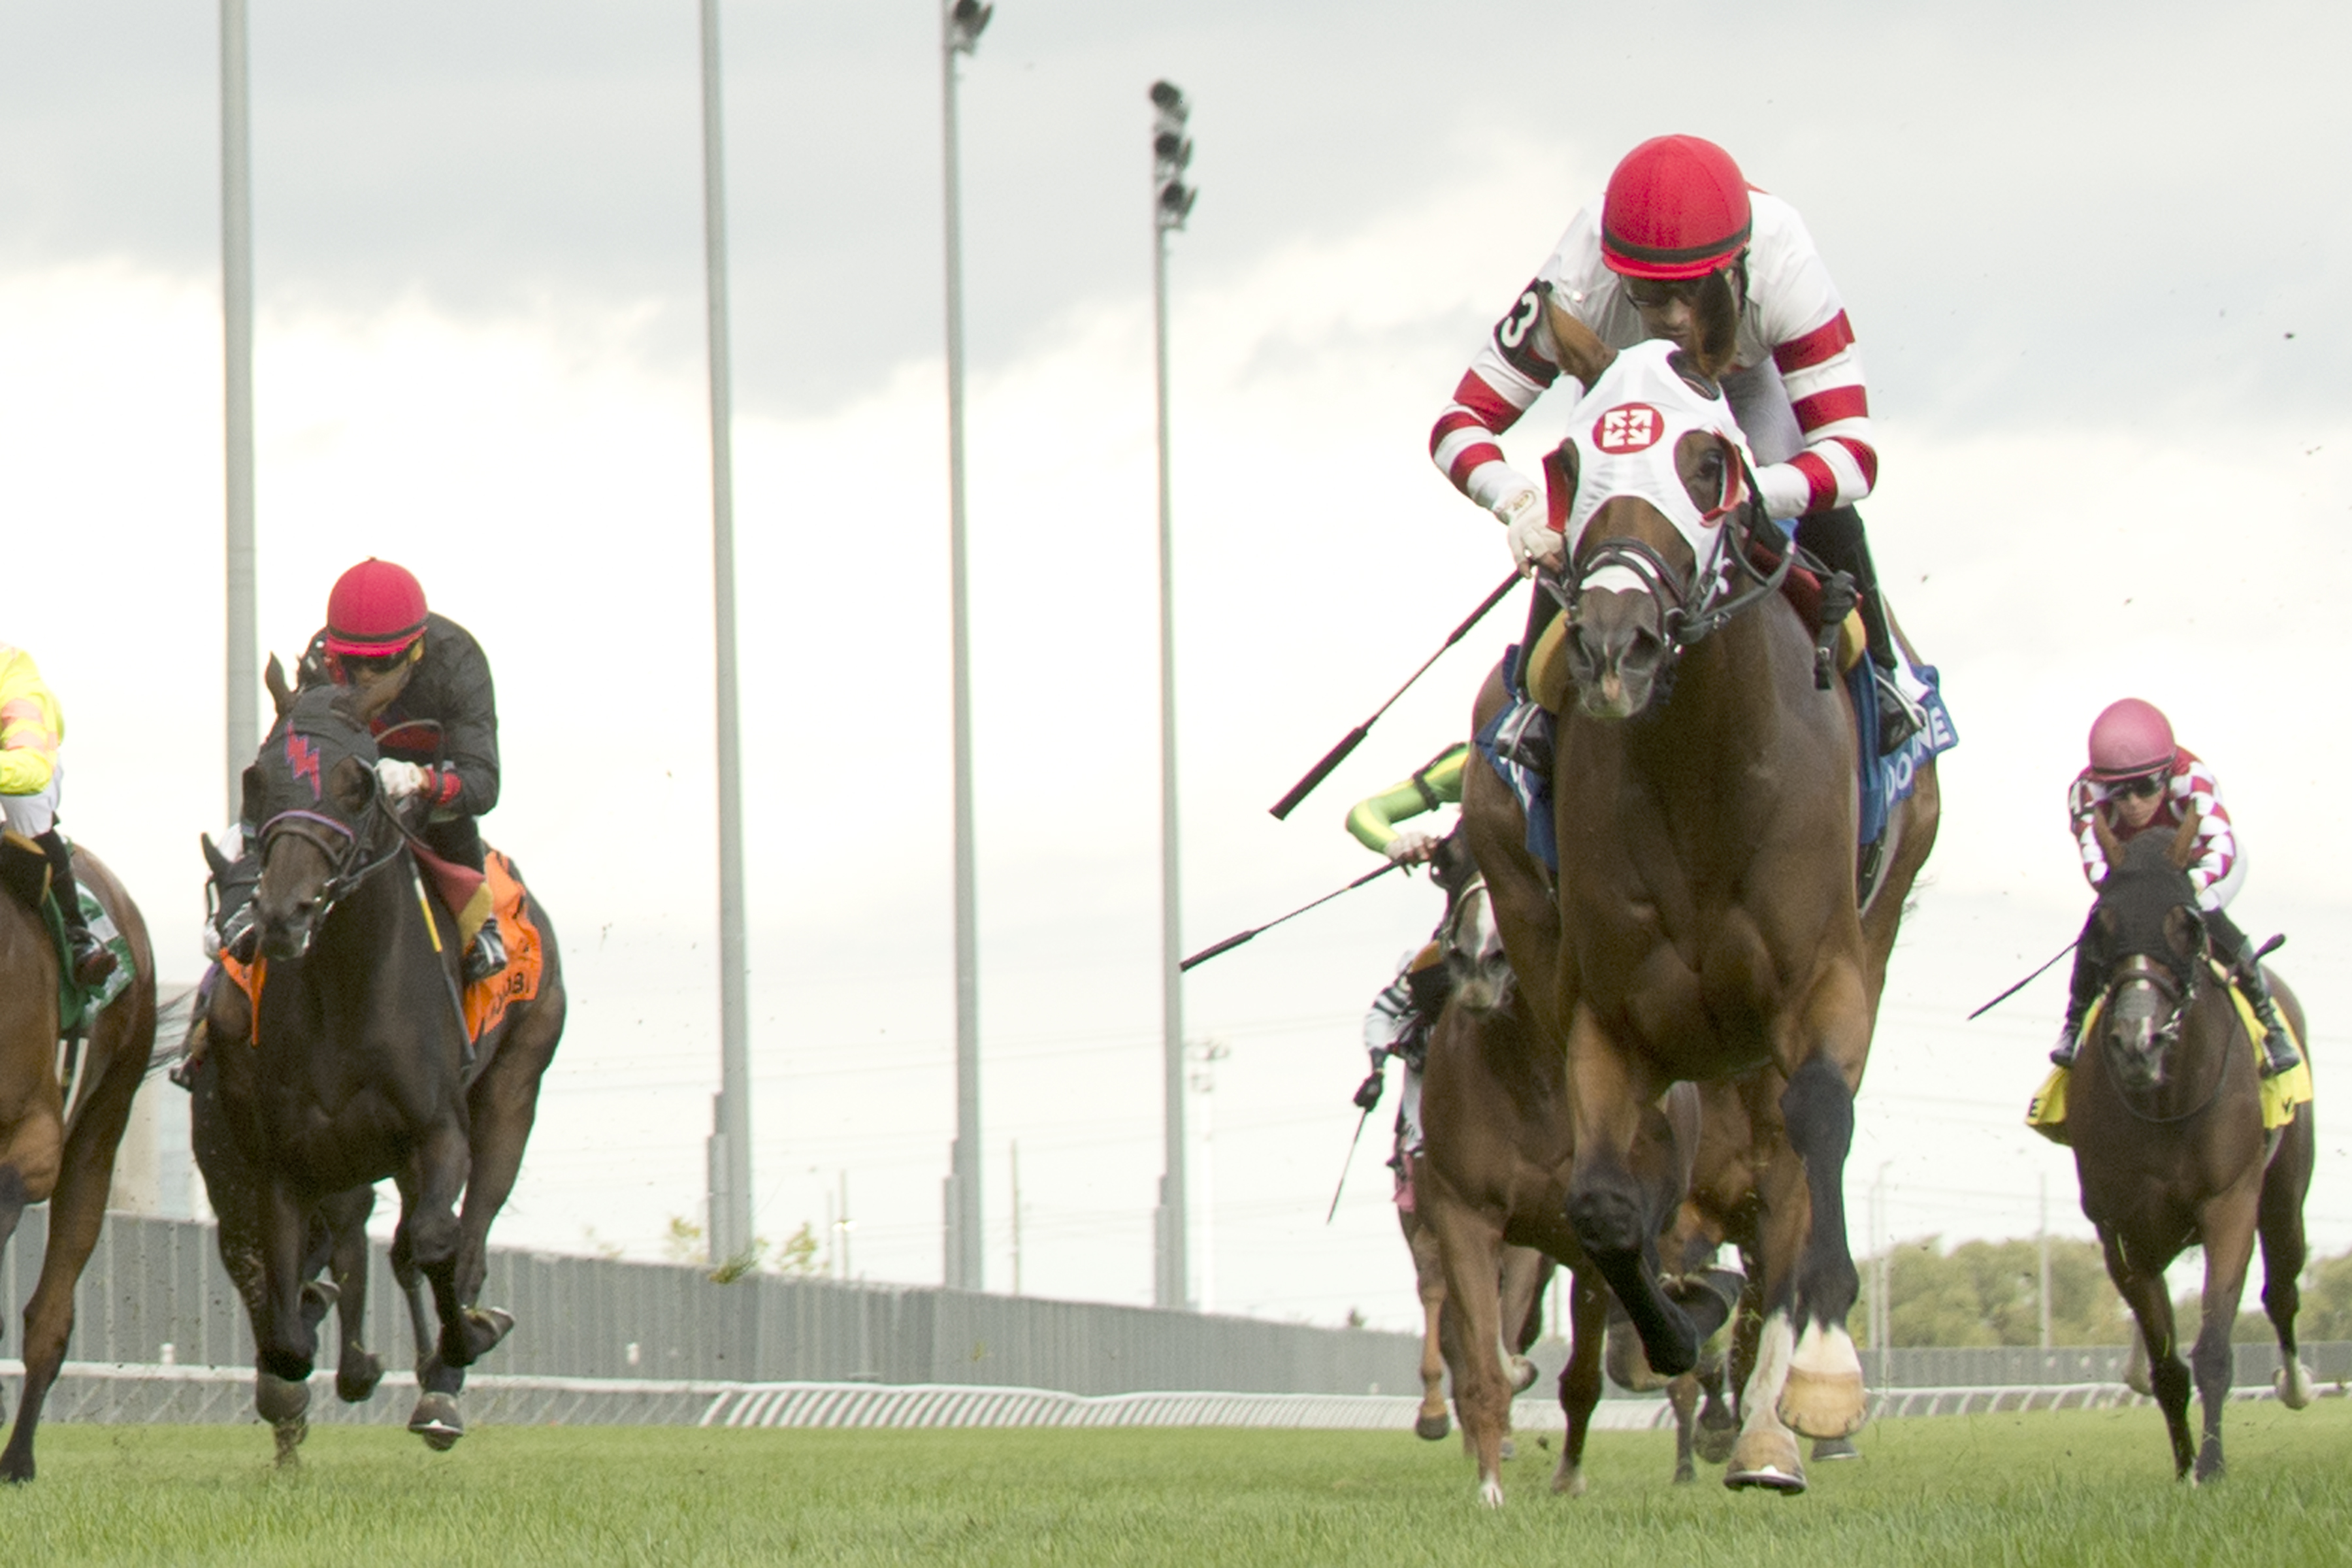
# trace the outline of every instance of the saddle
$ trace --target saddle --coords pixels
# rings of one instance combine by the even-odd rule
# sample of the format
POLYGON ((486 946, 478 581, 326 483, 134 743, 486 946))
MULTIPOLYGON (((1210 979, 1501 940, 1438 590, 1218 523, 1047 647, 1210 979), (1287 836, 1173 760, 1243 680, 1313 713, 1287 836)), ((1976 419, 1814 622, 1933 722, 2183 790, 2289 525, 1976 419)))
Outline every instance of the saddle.
POLYGON ((42 920, 58 960, 60 1034, 64 1039, 76 1040, 87 1034, 91 1018, 127 990, 134 974, 130 947, 102 905, 87 888, 79 889, 81 911, 91 932, 112 952, 117 961, 110 975, 88 992, 74 984, 72 955, 60 910, 51 891, 48 858, 37 844, 15 831, 0 831, 0 886, 9 897, 42 920))
MULTIPOLYGON (((477 1046, 498 1027, 510 1006, 538 997, 546 964, 542 935, 530 917, 528 889, 511 860, 500 851, 487 849, 483 874, 450 863, 412 845, 420 871, 432 879, 446 905, 457 913, 460 951, 492 913, 498 915, 509 962, 496 974, 465 986, 459 1002, 470 1046, 477 1046)), ((257 1045, 260 994, 267 981, 268 959, 258 955, 247 965, 224 951, 219 961, 224 977, 245 994, 249 1004, 247 1045, 257 1045)))
MULTIPOLYGON (((2296 1106, 2314 1101, 2314 1089, 2307 1052, 2298 1037, 2294 1041, 2304 1060, 2291 1070, 2260 1080, 2264 1131, 2274 1131, 2293 1121, 2296 1106)), ((2029 1103, 2024 1121, 2031 1129, 2061 1146, 2070 1146, 2066 1104, 2071 1068, 2054 1066, 2029 1103)), ((2267 1061, 2262 1046, 2267 1033, 2244 991, 2230 979, 2227 971, 2218 964, 2211 966, 2214 978, 2227 984, 2252 1051, 2258 1073, 2267 1061)), ((2088 1010, 2077 1039, 2078 1049, 2090 1047, 2106 999, 2101 995, 2088 1010)), ((2293 1038, 2293 1025, 2281 1016, 2293 1038)))

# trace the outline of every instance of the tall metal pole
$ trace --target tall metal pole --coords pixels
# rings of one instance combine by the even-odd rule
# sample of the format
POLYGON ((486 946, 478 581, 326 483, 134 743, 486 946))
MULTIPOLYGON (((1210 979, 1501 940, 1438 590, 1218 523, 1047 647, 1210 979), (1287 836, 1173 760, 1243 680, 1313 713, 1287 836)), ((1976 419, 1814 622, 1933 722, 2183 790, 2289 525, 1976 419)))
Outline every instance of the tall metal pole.
POLYGON ((709 1260, 718 1265, 746 1253, 752 1242, 747 969, 741 832, 731 463, 731 391, 718 0, 700 0, 707 289, 711 456, 719 843, 721 1088, 714 1104, 714 1131, 709 1145, 709 1260))
POLYGON ((1153 142, 1153 285, 1158 469, 1158 555, 1162 910, 1163 1071, 1165 1163, 1156 1219, 1156 1305, 1173 1310, 1192 1305, 1188 1276, 1189 1238, 1185 1131, 1179 821, 1178 813, 1167 306, 1167 235, 1182 226, 1197 192, 1181 183, 1192 148, 1183 132, 1190 109, 1181 90, 1163 79, 1150 89, 1157 115, 1153 142))
POLYGON ((947 1288, 977 1291, 983 1288, 981 1154, 978 976, 967 574, 964 439, 964 371, 957 107, 958 56, 971 54, 993 9, 974 0, 942 0, 942 64, 949 451, 956 1034, 956 1131, 944 1192, 943 1281, 947 1288))
POLYGON ((222 223, 225 395, 226 549, 226 706, 225 747, 227 815, 234 821, 242 809, 242 772, 259 748, 258 680, 254 526, 254 458, 252 400, 253 295, 247 0, 221 0, 222 223))

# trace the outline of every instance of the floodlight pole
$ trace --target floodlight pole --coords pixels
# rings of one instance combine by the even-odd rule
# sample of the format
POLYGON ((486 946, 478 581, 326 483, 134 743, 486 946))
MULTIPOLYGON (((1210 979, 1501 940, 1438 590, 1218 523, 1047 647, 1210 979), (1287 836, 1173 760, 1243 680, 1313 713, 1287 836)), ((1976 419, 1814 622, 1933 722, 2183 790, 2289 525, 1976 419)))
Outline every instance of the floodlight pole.
POLYGON ((1190 105, 1174 84, 1161 79, 1149 90, 1154 108, 1152 202, 1154 241, 1153 285, 1158 469, 1158 552, 1162 907, 1161 973, 1163 999, 1164 1168, 1155 1224, 1155 1304, 1180 1310, 1192 1305, 1188 1278, 1189 1221, 1187 1193, 1179 829, 1178 813, 1167 306, 1167 235, 1182 227, 1198 192, 1181 180, 1192 149, 1184 133, 1190 105))
POLYGON ((983 1288, 984 1264, 982 1202, 976 886, 968 623, 964 438, 964 371, 957 104, 958 55, 971 55, 993 9, 977 0, 941 0, 944 203, 949 447, 956 1048, 956 1133, 944 1190, 943 1282, 948 1289, 977 1291, 983 1288))
POLYGON ((227 819, 236 821, 243 809, 241 773, 259 748, 257 598, 256 592, 252 359, 253 297, 247 0, 221 0, 222 226, 225 400, 226 680, 225 740, 227 819))
POLYGON ((718 0, 700 0, 708 327, 711 454, 719 848, 721 1087, 714 1104, 714 1130, 709 1143, 709 1257, 715 1266, 745 1255, 752 1245, 747 966, 741 827, 731 466, 731 390, 718 0))

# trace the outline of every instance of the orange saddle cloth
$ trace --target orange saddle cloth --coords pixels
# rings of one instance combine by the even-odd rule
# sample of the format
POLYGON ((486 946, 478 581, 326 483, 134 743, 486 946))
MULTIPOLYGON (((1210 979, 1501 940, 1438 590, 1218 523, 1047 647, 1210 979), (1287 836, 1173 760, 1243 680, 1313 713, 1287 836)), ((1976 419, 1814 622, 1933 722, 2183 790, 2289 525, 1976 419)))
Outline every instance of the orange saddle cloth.
MULTIPOLYGON (((500 972, 465 987, 461 1002, 470 1040, 478 1044, 502 1021, 509 1006, 538 997, 546 962, 541 934, 529 916, 528 890, 509 858, 494 849, 486 850, 486 872, 478 874, 414 847, 418 863, 457 919, 461 950, 495 911, 508 953, 508 963, 500 972)), ((224 974, 248 996, 251 1017, 258 1022, 260 992, 267 980, 268 959, 258 955, 249 966, 225 953, 220 960, 224 974)))

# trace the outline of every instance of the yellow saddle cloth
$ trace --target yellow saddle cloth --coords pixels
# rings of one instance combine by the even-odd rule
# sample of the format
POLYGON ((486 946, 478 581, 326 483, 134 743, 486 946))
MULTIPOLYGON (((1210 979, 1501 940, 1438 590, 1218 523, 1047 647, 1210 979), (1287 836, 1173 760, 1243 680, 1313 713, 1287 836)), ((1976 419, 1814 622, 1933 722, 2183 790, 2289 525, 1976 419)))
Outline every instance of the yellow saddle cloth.
MULTIPOLYGON (((2292 1120, 2296 1106, 2315 1100, 2307 1049, 2286 1025, 2302 1059, 2294 1069, 2260 1081, 2264 1130, 2277 1130, 2292 1120)), ((2066 1096, 2070 1068, 2053 1068, 2030 1102, 2025 1119, 2028 1127, 2063 1146, 2070 1142, 2066 1129, 2066 1096)), ((2244 993, 2232 984, 2230 993, 2245 1027, 2259 1069, 2266 1061, 2262 1044, 2267 1034, 2244 993)), ((2104 1005, 2104 996, 2089 1011, 2078 1037, 2078 1047, 2091 1039, 2104 1005)))

